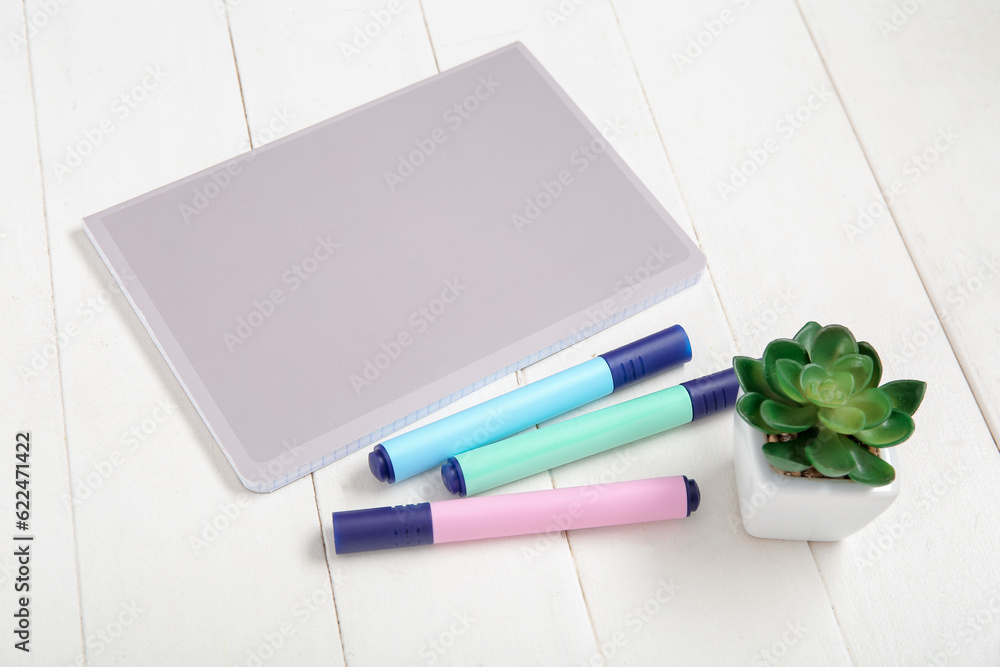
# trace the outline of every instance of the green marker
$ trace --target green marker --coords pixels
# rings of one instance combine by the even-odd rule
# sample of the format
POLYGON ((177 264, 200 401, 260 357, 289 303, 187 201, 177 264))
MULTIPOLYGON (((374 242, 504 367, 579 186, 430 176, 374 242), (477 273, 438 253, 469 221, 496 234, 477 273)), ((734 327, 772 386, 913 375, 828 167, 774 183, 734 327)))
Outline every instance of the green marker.
POLYGON ((451 493, 463 496, 474 494, 670 429, 733 406, 739 387, 733 369, 722 371, 549 426, 511 437, 449 458, 442 468, 442 480, 451 493))

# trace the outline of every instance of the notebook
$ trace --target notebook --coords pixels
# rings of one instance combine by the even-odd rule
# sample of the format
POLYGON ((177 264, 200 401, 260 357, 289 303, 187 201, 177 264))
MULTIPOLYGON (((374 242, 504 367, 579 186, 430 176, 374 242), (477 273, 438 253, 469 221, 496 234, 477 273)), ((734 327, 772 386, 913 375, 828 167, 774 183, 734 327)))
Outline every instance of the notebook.
POLYGON ((88 235, 245 487, 267 493, 370 444, 496 379, 578 341, 696 282, 705 257, 525 47, 516 43, 85 219, 88 235))

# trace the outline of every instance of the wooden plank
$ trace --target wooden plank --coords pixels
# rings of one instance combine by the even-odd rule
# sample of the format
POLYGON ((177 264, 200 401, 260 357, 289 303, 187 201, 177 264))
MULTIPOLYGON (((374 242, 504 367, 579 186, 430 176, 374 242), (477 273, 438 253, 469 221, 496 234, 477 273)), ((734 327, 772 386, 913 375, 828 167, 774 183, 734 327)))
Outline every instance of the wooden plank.
MULTIPOLYGON (((368 470, 366 452, 362 452, 314 473, 328 556, 347 660, 361 664, 518 664, 532 662, 552 664, 588 659, 596 647, 567 543, 561 538, 536 559, 523 555, 534 538, 517 538, 480 543, 442 545, 435 548, 338 556, 334 552, 329 515, 334 511, 448 498, 436 470, 392 486, 378 483, 368 470)), ((306 126, 438 72, 418 1, 402 2, 357 2, 328 8, 302 2, 258 3, 230 10, 234 44, 249 118, 265 117, 273 109, 282 108, 294 115, 296 127, 306 126), (368 30, 370 43, 357 38, 358 30, 368 30)), ((436 419, 515 387, 515 376, 508 376, 454 403, 426 420, 436 419)), ((550 479, 544 474, 522 482, 515 490, 550 488, 550 479)))
POLYGON ((6 0, 0 3, 0 33, 9 38, 0 53, 0 141, 4 154, 0 167, 0 287, 0 340, 4 342, 0 357, 0 433, 4 455, 0 507, 3 546, 0 557, 0 614, 6 622, 5 640, 0 645, 0 664, 68 664, 83 650, 72 507, 69 500, 70 483, 59 379, 59 339, 55 329, 50 273, 27 40, 46 16, 25 18, 23 3, 6 0), (24 495, 29 514, 25 531, 15 528, 16 512, 24 511, 24 495), (17 433, 26 432, 31 436, 25 452, 16 450, 17 433), (21 618, 28 622, 27 637, 12 634, 21 618), (26 564, 14 553, 24 548, 29 552, 26 564), (22 612, 21 598, 26 600, 27 617, 17 618, 22 612), (32 541, 13 541, 13 536, 32 536, 32 541), (15 646, 26 639, 23 652, 15 646), (18 476, 15 466, 24 466, 18 476))
MULTIPOLYGON (((562 535, 547 542, 539 550, 535 536, 439 545, 431 547, 335 556, 330 515, 335 511, 450 499, 442 484, 438 468, 391 486, 376 481, 367 468, 367 457, 361 452, 314 473, 347 660, 361 664, 559 664, 585 662, 597 649, 568 544, 562 535), (386 641, 387 630, 391 629, 392 641, 386 641)), ((433 420, 515 388, 514 376, 507 376, 437 412, 433 420)), ((548 475, 542 473, 505 487, 505 493, 552 488, 548 475)))
POLYGON ((937 318, 898 232, 890 225, 875 225, 852 245, 842 226, 856 214, 859 196, 878 187, 794 3, 717 3, 713 6, 616 2, 619 18, 704 249, 741 353, 760 354, 765 339, 792 334, 805 319, 844 322, 882 351, 888 363, 886 378, 914 377, 928 380, 931 388, 917 417, 918 434, 900 449, 903 496, 884 516, 859 534, 840 543, 811 545, 853 661, 860 664, 915 664, 936 661, 952 640, 959 644, 962 662, 981 662, 996 652, 995 633, 980 630, 967 642, 961 638, 968 615, 987 607, 1000 579, 995 557, 1000 526, 981 515, 1000 502, 1000 459, 969 388, 944 336, 930 337, 917 354, 903 355, 900 343, 914 334, 914 323, 937 318), (763 317, 781 291, 797 295, 784 318, 763 317), (687 61, 673 59, 690 45, 689 39, 704 42, 687 61))
POLYGON ((381 0, 302 4, 259 0, 252 3, 232 3, 228 11, 246 111, 251 128, 265 135, 264 128, 283 110, 293 115, 290 129, 297 130, 336 115, 437 73, 418 0, 381 0))
MULTIPOLYGON (((557 486, 573 486, 660 475, 687 474, 701 483, 706 504, 692 518, 671 523, 574 532, 568 537, 600 646, 586 659, 588 664, 659 664, 667 654, 678 664, 729 664, 759 660, 786 636, 795 642, 783 647, 789 657, 821 654, 832 664, 850 662, 810 552, 805 544, 767 543, 747 537, 739 522, 729 443, 733 417, 727 414, 551 471, 557 486), (745 601, 781 612, 775 615, 749 613, 745 601), (806 629, 788 634, 789 627, 806 629)), ((443 68, 518 38, 528 46, 598 127, 622 127, 624 131, 611 133, 615 147, 690 233, 688 217, 612 9, 606 2, 543 8, 534 3, 506 3, 473 12, 465 3, 425 2, 429 29, 443 68)), ((627 389, 577 412, 602 407, 729 366, 733 353, 733 341, 710 274, 699 285, 524 371, 529 382, 677 322, 687 327, 696 357, 686 366, 627 389)), ((710 255, 709 269, 716 270, 710 255)))
MULTIPOLYGON (((206 664, 306 664, 342 662, 335 611, 320 540, 313 489, 308 481, 268 496, 254 496, 243 488, 84 235, 81 217, 225 159, 246 148, 248 137, 227 26, 207 3, 188 0, 155 7, 123 2, 60 5, 59 14, 30 41, 51 252, 57 330, 77 330, 61 352, 67 435, 74 488, 84 631, 88 665, 143 661, 206 664)), ((40 11, 41 3, 31 2, 26 13, 40 11)))
MULTIPOLYGON (((547 5, 427 2, 427 29, 418 3, 363 2, 341 7, 220 0, 155 8, 115 3, 107 8, 28 2, 31 43, 56 304, 53 327, 26 58, 16 47, 0 59, 5 103, 0 108, 8 188, 0 197, 0 271, 12 321, 0 320, 4 340, 15 342, 0 358, 9 378, 56 332, 66 335, 62 357, 69 459, 54 447, 35 460, 49 503, 39 497, 38 534, 60 548, 39 557, 39 607, 37 660, 67 664, 84 658, 96 665, 158 656, 174 661, 286 664, 342 661, 338 630, 348 659, 359 662, 640 664, 661 662, 668 651, 689 661, 773 663, 816 655, 863 664, 984 662, 1000 650, 993 629, 1000 578, 992 555, 999 529, 983 514, 996 504, 997 454, 978 409, 996 429, 997 364, 988 352, 997 282, 984 278, 997 252, 989 221, 995 194, 974 176, 994 172, 996 52, 987 46, 996 11, 974 3, 924 4, 883 39, 877 21, 892 18, 893 4, 828 6, 804 1, 803 13, 849 114, 849 124, 792 3, 717 2, 705 7, 626 2, 547 5), (315 474, 315 489, 305 479, 269 497, 245 494, 80 230, 82 216, 269 140, 427 76, 515 39, 525 40, 687 230, 689 210, 712 272, 695 288, 524 372, 528 382, 678 320, 693 334, 696 361, 616 400, 722 367, 734 352, 759 354, 766 339, 791 333, 804 319, 843 320, 882 348, 891 373, 932 381, 917 436, 901 450, 904 496, 873 527, 839 545, 812 545, 819 575, 804 545, 753 540, 740 531, 728 454, 729 424, 719 417, 553 472, 557 486, 685 471, 702 483, 706 505, 691 519, 653 526, 579 532, 567 539, 523 538, 404 552, 335 557, 328 514, 335 510, 445 497, 434 473, 388 489, 373 482, 360 454, 315 474), (912 182, 905 161, 929 148, 948 122, 959 132, 953 147, 912 182), (76 614, 71 518, 61 501, 72 484, 76 494, 84 628, 76 614), (885 199, 898 178, 908 189, 856 236, 857 207, 885 199), (734 175, 765 146, 777 146, 743 183, 734 175), (813 86, 820 90, 800 127, 780 120, 807 103, 813 86), (385 20, 367 45, 354 30, 385 20), (236 73, 225 18, 232 20, 236 73), (913 254, 918 277, 893 222, 913 254), (957 364, 937 318, 957 349, 957 364)), ((64 438, 57 366, 52 361, 16 395, 5 384, 2 405, 36 423, 32 432, 58 444, 64 438)), ((513 387, 512 376, 452 406, 440 416, 513 387)), ((0 14, 20 30, 21 9, 8 1, 0 14)), ((546 474, 501 491, 549 487, 546 474)))
MULTIPOLYGON (((898 227, 937 312, 937 318, 909 316, 893 343, 896 355, 904 359, 929 355, 925 341, 941 342, 946 333, 996 442, 1000 427, 1000 365, 992 351, 1000 340, 999 281, 1000 238, 996 231, 997 189, 988 181, 1000 171, 1000 132, 994 112, 1000 96, 996 73, 1000 58, 993 36, 1000 25, 1000 13, 995 5, 970 2, 938 3, 839 3, 835 6, 803 1, 801 10, 875 175, 879 189, 848 191, 855 210, 842 224, 844 233, 859 247, 883 227, 898 227)), ((999 655, 996 627, 982 626, 983 609, 997 606, 996 568, 986 565, 953 594, 957 601, 935 611, 936 621, 926 640, 926 660, 934 664, 968 663, 999 655)), ((947 527, 950 538, 965 543, 962 527, 948 526, 951 513, 963 507, 996 507, 988 501, 971 501, 973 490, 953 492, 956 482, 965 487, 965 475, 954 476, 950 453, 956 434, 947 436, 949 454, 932 485, 917 492, 909 505, 914 521, 947 527)), ((911 528, 900 520, 883 528, 862 556, 870 561, 888 549, 903 549, 893 535, 911 528)), ((992 562, 991 554, 976 551, 967 557, 992 562)), ((979 437, 974 444, 987 447, 979 437)))
MULTIPOLYGON (((1000 82, 996 78, 1000 57, 993 35, 1000 26, 1000 6, 964 0, 950 3, 838 3, 833 6, 809 1, 801 3, 803 12, 878 182, 879 190, 850 192, 855 210, 843 223, 843 232, 859 247, 872 227, 896 225, 903 236, 941 321, 925 323, 931 337, 947 334, 996 441, 1000 432, 1000 363, 993 351, 1000 342, 1000 279, 1000 237, 996 230, 1000 193, 988 180, 1000 173, 1000 130, 994 109, 1000 100, 1000 82)), ((904 353, 917 352, 921 321, 909 321, 917 340, 910 340, 904 353)))

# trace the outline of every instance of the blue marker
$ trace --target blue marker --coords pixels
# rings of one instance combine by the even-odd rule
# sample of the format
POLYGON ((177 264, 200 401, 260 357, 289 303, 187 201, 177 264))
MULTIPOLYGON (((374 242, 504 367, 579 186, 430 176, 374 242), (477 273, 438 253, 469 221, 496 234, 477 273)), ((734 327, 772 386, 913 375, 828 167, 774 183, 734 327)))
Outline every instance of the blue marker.
POLYGON ((675 325, 590 360, 379 444, 369 455, 369 467, 377 479, 394 483, 440 465, 452 456, 492 443, 605 396, 620 388, 691 360, 689 337, 681 326, 675 325))

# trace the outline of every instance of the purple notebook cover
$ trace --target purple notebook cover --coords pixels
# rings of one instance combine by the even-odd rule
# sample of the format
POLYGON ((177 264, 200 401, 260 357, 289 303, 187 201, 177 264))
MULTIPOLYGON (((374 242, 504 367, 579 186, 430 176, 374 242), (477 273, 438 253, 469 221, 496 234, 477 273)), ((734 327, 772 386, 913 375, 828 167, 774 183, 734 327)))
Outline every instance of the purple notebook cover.
POLYGON ((269 492, 386 436, 485 384, 582 339, 696 282, 705 257, 526 48, 516 43, 166 186, 86 218, 85 229, 246 488, 269 492))

